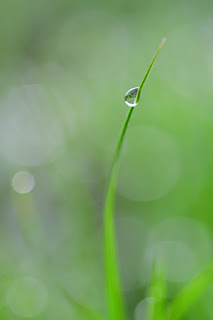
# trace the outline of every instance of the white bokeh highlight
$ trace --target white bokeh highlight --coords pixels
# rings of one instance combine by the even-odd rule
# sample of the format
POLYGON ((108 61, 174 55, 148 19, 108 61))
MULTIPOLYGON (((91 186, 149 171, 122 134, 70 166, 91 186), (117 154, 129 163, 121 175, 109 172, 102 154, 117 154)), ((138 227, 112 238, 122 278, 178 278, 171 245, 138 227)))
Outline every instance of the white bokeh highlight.
POLYGON ((0 101, 0 135, 1 153, 4 158, 11 163, 24 166, 35 166, 52 161, 60 154, 64 151, 64 136, 63 127, 51 100, 48 94, 42 86, 38 84, 30 84, 12 88, 0 101))
POLYGON ((12 186, 14 190, 18 193, 22 194, 29 193, 33 189, 35 185, 35 181, 33 175, 28 172, 24 171, 20 171, 13 176, 12 181, 12 186))

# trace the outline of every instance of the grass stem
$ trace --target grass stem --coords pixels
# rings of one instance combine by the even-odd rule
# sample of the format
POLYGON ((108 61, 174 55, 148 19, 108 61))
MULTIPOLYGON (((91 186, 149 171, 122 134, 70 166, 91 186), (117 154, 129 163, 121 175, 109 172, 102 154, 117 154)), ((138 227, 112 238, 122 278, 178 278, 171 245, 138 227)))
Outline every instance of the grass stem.
MULTIPOLYGON (((107 296, 109 312, 109 320, 125 320, 126 316, 121 286, 119 273, 117 252, 115 235, 114 216, 114 209, 115 191, 117 178, 119 157, 122 146, 124 139, 134 108, 130 107, 125 120, 124 123, 117 146, 115 150, 114 156, 110 173, 106 195, 104 210, 104 256, 106 283, 107 296)), ((165 41, 165 37, 161 43, 155 55, 150 64, 138 90, 136 98, 136 102, 138 103, 140 96, 141 91, 143 87, 156 58, 160 51, 165 41)))

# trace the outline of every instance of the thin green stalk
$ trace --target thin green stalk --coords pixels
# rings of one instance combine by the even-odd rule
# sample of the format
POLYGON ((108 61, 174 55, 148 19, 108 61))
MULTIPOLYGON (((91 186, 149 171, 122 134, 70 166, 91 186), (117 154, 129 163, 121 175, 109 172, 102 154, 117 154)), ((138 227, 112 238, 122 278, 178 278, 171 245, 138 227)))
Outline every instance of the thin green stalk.
POLYGON ((149 304, 148 311, 148 315, 147 320, 166 320, 167 318, 166 301, 166 272, 165 265, 161 258, 158 258, 154 260, 154 261, 152 269, 151 282, 149 291, 149 295, 153 300, 153 302, 149 304))
MULTIPOLYGON (((118 163, 121 149, 127 129, 128 125, 134 109, 132 106, 129 110, 124 123, 117 146, 115 152, 112 164, 106 195, 104 210, 104 248, 105 270, 106 282, 107 296, 109 312, 109 320, 125 320, 126 317, 123 298, 120 280, 118 264, 117 252, 115 235, 114 216, 114 208, 115 190, 117 178, 118 168, 118 163)), ((163 39, 157 51, 148 68, 144 78, 138 90, 136 98, 136 102, 140 101, 139 100, 141 91, 143 87, 154 62, 162 47, 166 39, 163 39)))
POLYGON ((151 62, 143 79, 138 90, 135 103, 137 104, 140 98, 141 91, 149 74, 150 71, 159 53, 166 40, 166 38, 163 38, 153 58, 151 62))
POLYGON ((181 292, 174 300, 171 304, 169 310, 169 315, 168 319, 171 320, 178 320, 182 319, 189 310, 192 305, 196 302, 205 291, 212 282, 213 280, 213 263, 211 262, 198 276, 189 283, 186 286, 181 292))

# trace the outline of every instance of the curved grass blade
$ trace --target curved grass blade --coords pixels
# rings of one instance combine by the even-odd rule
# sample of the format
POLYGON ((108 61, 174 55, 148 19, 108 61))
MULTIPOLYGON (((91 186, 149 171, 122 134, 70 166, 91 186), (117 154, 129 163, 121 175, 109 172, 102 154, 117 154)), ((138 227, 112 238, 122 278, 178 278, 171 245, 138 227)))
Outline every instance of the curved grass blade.
MULTIPOLYGON (((104 256, 106 283, 107 296, 109 312, 110 316, 110 320, 123 320, 126 318, 124 305, 119 275, 118 266, 116 244, 115 238, 114 215, 114 207, 115 191, 118 169, 118 163, 121 149, 124 139, 129 122, 133 112, 134 108, 130 108, 124 123, 120 136, 115 152, 110 173, 109 178, 104 208, 104 256)), ((138 91, 137 96, 137 102, 139 99, 140 93, 147 78, 153 64, 156 58, 160 51, 165 40, 163 39, 153 59, 150 64, 143 80, 138 91)))
POLYGON ((194 302, 200 297, 210 284, 213 280, 213 263, 211 263, 208 267, 193 280, 190 282, 176 298, 173 302, 170 307, 169 318, 169 320, 175 320, 182 319, 182 318, 189 309, 194 302))
POLYGON ((137 104, 139 101, 141 92, 144 85, 151 69, 160 51, 166 40, 166 38, 163 38, 153 58, 151 64, 150 62, 149 68, 148 68, 146 73, 139 87, 136 98, 135 103, 137 104))

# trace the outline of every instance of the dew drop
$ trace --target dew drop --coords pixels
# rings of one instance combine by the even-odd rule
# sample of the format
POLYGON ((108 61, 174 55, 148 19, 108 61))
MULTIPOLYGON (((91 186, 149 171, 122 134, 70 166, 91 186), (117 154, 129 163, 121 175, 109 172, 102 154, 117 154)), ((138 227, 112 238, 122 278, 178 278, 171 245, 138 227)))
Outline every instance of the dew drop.
POLYGON ((133 107, 137 105, 137 103, 135 103, 137 94, 139 87, 134 87, 136 88, 133 88, 128 91, 127 92, 125 96, 125 102, 129 107, 133 107))

